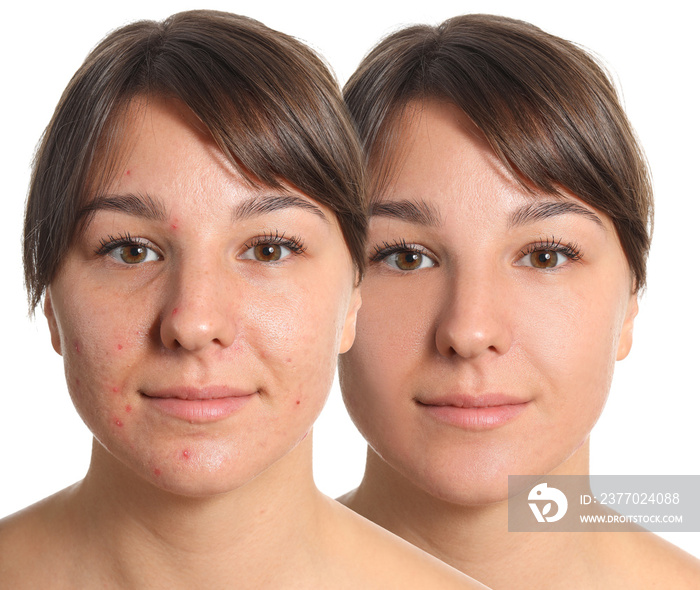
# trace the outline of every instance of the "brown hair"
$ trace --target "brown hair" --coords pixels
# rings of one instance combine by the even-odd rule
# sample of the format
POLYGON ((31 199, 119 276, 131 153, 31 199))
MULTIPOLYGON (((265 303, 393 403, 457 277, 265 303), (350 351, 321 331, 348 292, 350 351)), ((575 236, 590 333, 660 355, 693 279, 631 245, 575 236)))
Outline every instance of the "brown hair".
POLYGON ((644 287, 653 216, 653 201, 651 183, 644 155, 620 103, 614 87, 601 66, 585 51, 526 22, 490 15, 466 15, 452 18, 437 26, 414 26, 398 31, 383 40, 366 56, 345 87, 344 94, 364 146, 374 195, 387 183, 396 153, 395 128, 408 102, 433 98, 449 101, 461 109, 479 127, 502 162, 525 187, 534 187, 552 195, 562 187, 611 218, 632 271, 636 290, 644 287))
POLYGON ((36 154, 25 215, 24 238, 25 280, 32 312, 53 278, 79 226, 79 211, 109 178, 111 161, 118 146, 121 120, 131 100, 141 96, 157 96, 181 100, 205 125, 225 155, 251 184, 277 188, 288 183, 335 212, 348 247, 361 277, 365 262, 366 211, 361 150, 335 80, 323 61, 302 43, 246 17, 216 11, 193 11, 176 14, 162 22, 139 21, 111 32, 88 56, 63 93, 36 154))

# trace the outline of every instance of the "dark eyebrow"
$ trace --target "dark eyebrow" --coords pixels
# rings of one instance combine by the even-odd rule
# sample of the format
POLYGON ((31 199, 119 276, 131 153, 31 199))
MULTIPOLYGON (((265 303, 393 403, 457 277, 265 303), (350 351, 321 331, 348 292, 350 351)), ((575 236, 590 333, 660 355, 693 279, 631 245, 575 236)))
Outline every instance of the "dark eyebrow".
POLYGON ((402 220, 411 223, 429 226, 438 226, 442 225, 439 213, 434 207, 422 200, 400 200, 396 201, 388 201, 376 203, 370 206, 370 216, 388 217, 402 220))
POLYGON ((236 207, 233 214, 234 220, 247 219, 256 216, 284 209, 295 207, 310 211, 325 221, 329 221, 323 211, 316 205, 312 202, 294 195, 266 195, 268 196, 256 197, 247 200, 236 207))
POLYGON ((530 223, 561 215, 570 214, 574 214, 583 216, 593 221, 601 227, 605 227, 599 216, 589 209, 570 201, 550 201, 549 200, 532 202, 516 209, 511 215, 509 223, 509 227, 521 226, 530 223))
POLYGON ((92 216, 96 212, 100 210, 107 210, 116 211, 151 220, 156 220, 160 221, 165 220, 167 216, 165 208, 161 202, 147 194, 133 194, 129 193, 121 195, 99 195, 80 210, 79 217, 88 216, 92 216))

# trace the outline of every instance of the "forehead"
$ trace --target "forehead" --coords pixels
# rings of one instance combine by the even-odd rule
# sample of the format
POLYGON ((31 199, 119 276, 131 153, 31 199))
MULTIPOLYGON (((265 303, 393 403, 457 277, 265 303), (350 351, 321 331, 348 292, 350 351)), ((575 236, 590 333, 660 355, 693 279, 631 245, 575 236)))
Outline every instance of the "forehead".
POLYGON ((209 132, 186 106, 176 101, 144 100, 133 103, 124 114, 120 140, 110 158, 111 172, 109 181, 96 188, 81 210, 88 222, 97 211, 119 211, 147 219, 164 221, 174 212, 187 213, 190 217, 202 214, 208 215, 214 210, 217 217, 225 217, 228 211, 227 223, 285 210, 292 212, 309 211, 324 221, 337 225, 337 220, 330 209, 283 181, 276 188, 254 182, 239 172, 237 167, 226 157, 209 132))
POLYGON ((442 221, 456 209, 465 210, 476 216, 506 218, 510 225, 541 217, 541 213, 566 212, 580 213, 594 221, 605 220, 605 225, 612 227, 612 222, 606 216, 563 188, 554 193, 545 192, 516 178, 498 157, 481 131, 461 109, 450 103, 436 100, 410 102, 393 125, 395 152, 391 155, 392 167, 387 184, 375 194, 372 210, 375 214, 387 208, 389 203, 418 204, 428 217, 437 218, 442 221), (547 209, 547 203, 552 203, 555 207, 547 209))

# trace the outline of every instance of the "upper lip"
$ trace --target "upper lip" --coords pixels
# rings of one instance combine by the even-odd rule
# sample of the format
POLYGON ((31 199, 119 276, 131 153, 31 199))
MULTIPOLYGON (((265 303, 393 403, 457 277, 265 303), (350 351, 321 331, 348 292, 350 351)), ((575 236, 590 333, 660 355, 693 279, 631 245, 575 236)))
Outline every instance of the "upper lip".
POLYGON ((499 393, 489 393, 491 394, 475 395, 451 394, 439 396, 428 396, 415 398, 418 404, 434 406, 451 406, 461 408, 481 408, 494 407, 508 405, 515 405, 527 403, 529 400, 512 395, 499 393))
POLYGON ((154 398, 175 398, 185 400, 203 400, 220 399, 234 397, 242 397, 254 394, 257 390, 249 390, 234 388, 226 386, 213 385, 199 388, 195 387, 175 387, 155 390, 141 391, 144 396, 154 398))

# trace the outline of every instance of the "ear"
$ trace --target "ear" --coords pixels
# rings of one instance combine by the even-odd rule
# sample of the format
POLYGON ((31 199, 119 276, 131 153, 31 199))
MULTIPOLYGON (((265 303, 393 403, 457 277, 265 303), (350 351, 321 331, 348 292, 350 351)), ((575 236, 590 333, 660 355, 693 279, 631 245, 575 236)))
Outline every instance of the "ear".
POLYGON ((637 293, 632 293, 628 302, 627 309, 621 332, 617 350, 616 360, 623 360, 629 353, 632 346, 633 336, 633 328, 634 320, 639 310, 638 303, 637 293))
POLYGON ((354 287, 342 332, 340 344, 339 354, 342 354, 348 351, 351 347, 355 339, 357 315, 362 303, 361 295, 359 286, 354 287))
POLYGON ((50 290, 48 287, 45 294, 43 309, 44 314, 47 319, 50 332, 52 345, 55 351, 60 355, 62 354, 60 334, 55 314, 52 303, 50 290))

